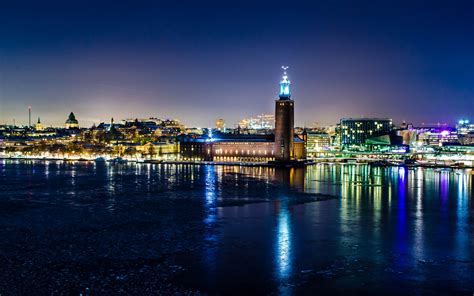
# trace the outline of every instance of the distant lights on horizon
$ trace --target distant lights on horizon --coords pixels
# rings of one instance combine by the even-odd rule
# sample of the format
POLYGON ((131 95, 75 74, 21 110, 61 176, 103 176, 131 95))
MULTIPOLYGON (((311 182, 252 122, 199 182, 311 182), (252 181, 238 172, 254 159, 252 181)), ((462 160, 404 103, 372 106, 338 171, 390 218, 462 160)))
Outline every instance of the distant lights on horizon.
MULTIPOLYGON (((291 96, 291 81, 290 81, 288 76, 287 71, 289 68, 289 66, 280 66, 283 71, 282 79, 280 82, 280 92, 279 94, 281 98, 290 98, 291 96)), ((458 120, 458 125, 465 125, 470 124, 470 120, 466 119, 462 119, 458 120)), ((29 113, 29 117, 31 117, 32 106, 30 104, 28 107, 29 113)), ((438 123, 438 127, 440 125, 448 126, 447 122, 442 124, 438 123)), ((212 132, 211 131, 208 138, 212 139, 212 132)), ((28 121, 29 125, 31 125, 31 118, 29 118, 28 121)), ((87 120, 87 121, 95 123, 96 120, 87 120)), ((421 124, 423 127, 425 124, 423 121, 421 124)), ((13 118, 14 124, 15 126, 15 118, 13 118)))

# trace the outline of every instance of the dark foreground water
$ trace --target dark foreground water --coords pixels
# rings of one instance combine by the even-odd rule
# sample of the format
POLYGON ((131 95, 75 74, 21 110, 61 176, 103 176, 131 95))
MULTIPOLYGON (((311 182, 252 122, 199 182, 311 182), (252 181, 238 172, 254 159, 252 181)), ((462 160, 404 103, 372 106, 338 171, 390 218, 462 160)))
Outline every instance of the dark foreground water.
POLYGON ((71 163, 64 162, 0 161, 0 295, 17 295, 68 294, 77 295, 130 294, 143 295, 185 293, 220 294, 419 294, 472 295, 474 291, 474 237, 473 172, 429 169, 379 168, 351 165, 318 165, 304 169, 282 170, 267 168, 175 165, 71 163))

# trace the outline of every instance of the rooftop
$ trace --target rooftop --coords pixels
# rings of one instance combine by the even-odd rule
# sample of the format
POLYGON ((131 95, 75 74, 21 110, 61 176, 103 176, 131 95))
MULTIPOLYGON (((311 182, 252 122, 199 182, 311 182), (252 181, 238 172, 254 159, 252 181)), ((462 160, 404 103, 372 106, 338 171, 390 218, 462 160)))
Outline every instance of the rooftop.
POLYGON ((392 121, 392 119, 388 118, 343 118, 339 121, 392 121))

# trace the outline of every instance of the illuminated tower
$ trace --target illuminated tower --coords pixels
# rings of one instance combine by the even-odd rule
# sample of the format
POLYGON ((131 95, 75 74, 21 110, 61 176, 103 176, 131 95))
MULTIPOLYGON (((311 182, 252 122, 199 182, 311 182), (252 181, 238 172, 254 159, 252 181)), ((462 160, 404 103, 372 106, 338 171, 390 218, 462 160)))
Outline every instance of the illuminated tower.
POLYGON ((289 67, 282 67, 284 71, 280 85, 279 99, 276 100, 275 117, 275 157, 276 161, 285 162, 294 159, 293 151, 294 141, 294 102, 291 98, 290 82, 286 71, 289 67))

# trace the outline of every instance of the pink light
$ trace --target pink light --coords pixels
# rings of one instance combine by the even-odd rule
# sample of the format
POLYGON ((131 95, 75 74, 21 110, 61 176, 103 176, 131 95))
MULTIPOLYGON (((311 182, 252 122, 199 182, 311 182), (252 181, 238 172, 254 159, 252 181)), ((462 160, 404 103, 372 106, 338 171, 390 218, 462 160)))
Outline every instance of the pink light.
POLYGON ((444 137, 448 136, 450 133, 449 131, 445 130, 444 129, 441 133, 441 136, 444 137))

